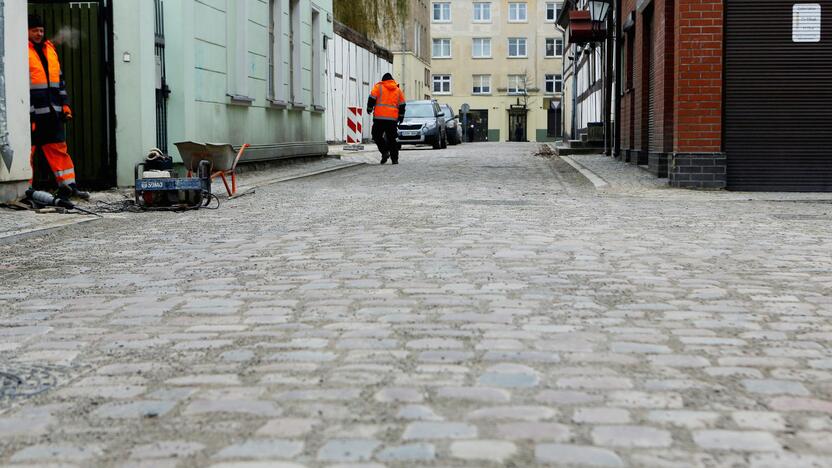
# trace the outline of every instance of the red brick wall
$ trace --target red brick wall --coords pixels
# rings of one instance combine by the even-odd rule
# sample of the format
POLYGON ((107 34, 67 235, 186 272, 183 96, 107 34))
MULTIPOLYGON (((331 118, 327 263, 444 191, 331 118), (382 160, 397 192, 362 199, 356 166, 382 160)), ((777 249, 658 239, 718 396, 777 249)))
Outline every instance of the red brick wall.
POLYGON ((675 66, 675 33, 674 29, 675 19, 674 15, 675 7, 673 0, 665 0, 656 4, 656 38, 658 55, 656 67, 656 78, 658 82, 657 91, 657 106, 656 110, 659 117, 658 125, 654 133, 655 137, 651 139, 651 152, 666 153, 673 151, 674 111, 674 98, 675 88, 674 84, 675 66))
POLYGON ((677 101, 674 133, 675 137, 674 152, 720 152, 722 148, 722 121, 723 37, 723 0, 676 0, 677 5, 676 12, 676 89, 677 101))
MULTIPOLYGON (((628 54, 625 62, 627 69, 622 70, 622 76, 625 81, 627 89, 621 100, 621 108, 622 106, 620 131, 621 133, 621 148, 626 149, 632 149, 636 148, 637 141, 636 137, 635 118, 639 114, 636 110, 635 88, 637 81, 637 56, 635 52, 638 43, 635 33, 624 33, 625 37, 623 52, 628 54), (629 42, 632 41, 633 54, 629 54, 629 42), (631 67, 634 71, 631 81, 628 74, 631 67)), ((636 0, 622 0, 622 11, 629 12, 635 9, 636 0)))
MULTIPOLYGON (((647 65, 650 51, 655 49, 656 60, 653 78, 656 82, 656 106, 657 124, 650 136, 650 152, 721 152, 723 20, 723 0, 653 0, 652 5, 642 13, 636 13, 635 42, 633 62, 634 72, 633 93, 623 97, 621 121, 622 148, 647 150, 647 65), (652 44, 644 44, 647 37, 645 14, 652 8, 653 20, 652 44)), ((623 0, 623 18, 635 10, 635 0, 623 0)))

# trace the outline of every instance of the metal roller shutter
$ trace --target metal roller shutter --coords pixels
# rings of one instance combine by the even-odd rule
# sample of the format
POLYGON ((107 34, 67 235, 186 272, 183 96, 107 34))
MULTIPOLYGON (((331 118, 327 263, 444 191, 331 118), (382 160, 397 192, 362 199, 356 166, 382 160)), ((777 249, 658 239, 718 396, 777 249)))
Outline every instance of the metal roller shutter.
POLYGON ((812 0, 804 2, 777 0, 726 0, 725 27, 725 78, 724 147, 728 162, 728 188, 735 190, 805 191, 832 191, 832 0, 812 0), (793 7, 797 5, 821 5, 821 37, 819 42, 793 42, 793 7))
POLYGON ((655 151, 654 147, 657 141, 657 124, 656 120, 657 116, 656 109, 656 56, 658 48, 654 42, 655 35, 655 18, 651 8, 647 18, 645 27, 648 35, 648 39, 646 43, 649 47, 647 53, 647 73, 648 81, 647 104, 647 143, 644 148, 649 152, 655 151))

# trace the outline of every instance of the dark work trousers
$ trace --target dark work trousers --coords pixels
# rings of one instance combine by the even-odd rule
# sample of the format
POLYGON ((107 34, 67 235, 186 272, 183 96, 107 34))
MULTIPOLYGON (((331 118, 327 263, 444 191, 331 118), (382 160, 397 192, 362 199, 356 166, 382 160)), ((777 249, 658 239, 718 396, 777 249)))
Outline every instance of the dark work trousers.
POLYGON ((383 155, 388 154, 394 163, 398 161, 399 151, 401 146, 397 141, 397 121, 374 119, 371 133, 373 140, 377 145, 379 150, 383 155))

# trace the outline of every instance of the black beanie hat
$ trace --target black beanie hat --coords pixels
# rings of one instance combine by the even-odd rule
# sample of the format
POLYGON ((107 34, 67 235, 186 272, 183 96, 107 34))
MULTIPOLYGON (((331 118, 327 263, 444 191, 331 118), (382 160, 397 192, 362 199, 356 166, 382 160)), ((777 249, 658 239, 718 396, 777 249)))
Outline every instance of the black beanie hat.
POLYGON ((29 29, 41 27, 44 27, 44 23, 42 19, 39 15, 35 14, 32 14, 28 15, 28 27, 29 29))
POLYGON ((393 80, 393 76, 389 73, 385 73, 382 78, 382 82, 383 81, 393 80))

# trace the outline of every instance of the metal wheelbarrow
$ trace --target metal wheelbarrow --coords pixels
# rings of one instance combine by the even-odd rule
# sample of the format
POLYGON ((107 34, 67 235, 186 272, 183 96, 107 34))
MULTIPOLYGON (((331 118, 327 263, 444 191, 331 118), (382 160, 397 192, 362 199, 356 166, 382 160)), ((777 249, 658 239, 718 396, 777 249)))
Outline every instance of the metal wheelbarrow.
POLYGON ((209 161, 211 178, 221 177, 229 196, 233 196, 237 191, 236 176, 236 168, 245 151, 250 145, 245 143, 237 150, 230 144, 222 144, 186 142, 175 143, 189 176, 198 171, 201 161, 209 161), (230 176, 231 182, 230 187, 226 176, 230 176))

